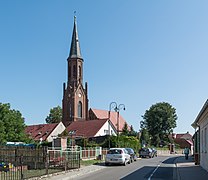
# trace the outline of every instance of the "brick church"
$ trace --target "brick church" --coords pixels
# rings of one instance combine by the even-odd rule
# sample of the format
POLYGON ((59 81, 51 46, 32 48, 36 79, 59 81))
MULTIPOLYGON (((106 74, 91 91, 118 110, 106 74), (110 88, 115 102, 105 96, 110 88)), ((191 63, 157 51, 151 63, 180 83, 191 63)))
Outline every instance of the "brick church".
POLYGON ((62 122, 67 126, 70 122, 82 120, 87 120, 88 118, 88 97, 87 88, 87 84, 85 81, 85 87, 83 84, 83 63, 84 61, 82 57, 81 52, 78 35, 76 19, 76 15, 74 18, 74 24, 70 51, 69 56, 67 60, 68 64, 68 78, 67 83, 63 83, 63 98, 62 102, 63 116, 62 114, 63 119, 62 122))
MULTIPOLYGON (((116 112, 111 112, 111 116, 109 118, 109 112, 105 110, 92 109, 88 109, 88 92, 87 87, 88 89, 87 83, 83 84, 83 68, 84 60, 81 53, 80 45, 78 35, 77 27, 76 16, 74 16, 74 23, 70 49, 69 56, 67 59, 68 67, 68 76, 67 83, 63 83, 63 88, 62 111, 62 120, 63 124, 67 127, 72 124, 81 124, 77 122, 84 121, 90 121, 94 120, 94 124, 96 124, 95 119, 96 121, 101 120, 108 119, 115 129, 121 132, 123 127, 126 122, 122 116, 119 117, 119 124, 117 124, 117 116, 116 112)), ((92 123, 90 122, 84 125, 92 123)), ((108 134, 112 134, 109 131, 108 134)))

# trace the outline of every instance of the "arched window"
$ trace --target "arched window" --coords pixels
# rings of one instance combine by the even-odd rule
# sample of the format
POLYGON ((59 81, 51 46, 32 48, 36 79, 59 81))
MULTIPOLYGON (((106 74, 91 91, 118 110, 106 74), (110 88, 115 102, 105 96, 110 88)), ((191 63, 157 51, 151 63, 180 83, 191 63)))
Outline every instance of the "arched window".
POLYGON ((68 71, 69 75, 69 79, 71 79, 71 66, 69 66, 69 73, 68 71))
POLYGON ((74 64, 73 69, 73 77, 76 77, 76 66, 74 64))
POLYGON ((81 66, 79 66, 79 77, 80 79, 82 74, 81 70, 81 66))
POLYGON ((82 118, 82 103, 83 102, 79 101, 78 106, 78 118, 82 118))

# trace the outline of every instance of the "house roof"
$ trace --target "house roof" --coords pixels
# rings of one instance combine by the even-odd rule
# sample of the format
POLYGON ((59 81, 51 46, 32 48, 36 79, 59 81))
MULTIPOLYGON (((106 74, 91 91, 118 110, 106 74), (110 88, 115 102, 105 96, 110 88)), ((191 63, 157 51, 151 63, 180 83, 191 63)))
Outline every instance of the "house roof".
MULTIPOLYGON (((109 118, 108 115, 109 117, 109 111, 105 110, 91 109, 95 115, 98 119, 104 119, 109 118)), ((117 112, 112 111, 111 110, 110 115, 110 120, 116 129, 117 129, 117 112)), ((121 132, 123 128, 125 123, 127 123, 121 115, 119 113, 119 131, 121 132)))
POLYGON ((76 130, 76 134, 73 136, 80 136, 89 138, 90 137, 94 137, 96 134, 101 128, 108 120, 109 119, 105 119, 101 120, 96 120, 80 121, 75 121, 70 124, 67 128, 67 132, 76 130))
POLYGON ((176 139, 183 138, 181 139, 191 140, 192 139, 192 135, 187 132, 187 133, 180 134, 176 134, 176 139))
POLYGON ((32 138, 36 141, 40 141, 40 139, 41 137, 44 142, 47 138, 57 126, 60 123, 53 123, 51 124, 47 124, 31 125, 26 127, 25 132, 32 138))
POLYGON ((197 128, 198 127, 198 123, 201 117, 205 111, 208 107, 208 99, 207 99, 199 113, 196 118, 194 122, 191 124, 193 128, 197 128))

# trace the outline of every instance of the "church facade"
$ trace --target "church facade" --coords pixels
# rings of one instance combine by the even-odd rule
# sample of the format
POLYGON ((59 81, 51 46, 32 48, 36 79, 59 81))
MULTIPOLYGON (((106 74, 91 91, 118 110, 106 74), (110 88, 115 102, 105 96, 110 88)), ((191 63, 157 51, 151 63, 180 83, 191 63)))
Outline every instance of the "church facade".
POLYGON ((62 121, 65 125, 66 126, 75 121, 86 120, 88 119, 88 99, 87 84, 85 81, 85 87, 83 84, 83 65, 84 61, 81 54, 80 44, 79 41, 77 27, 76 16, 74 16, 74 24, 72 37, 70 51, 69 56, 67 60, 68 66, 68 70, 67 83, 63 83, 63 89, 62 110, 62 116, 63 120, 62 121))

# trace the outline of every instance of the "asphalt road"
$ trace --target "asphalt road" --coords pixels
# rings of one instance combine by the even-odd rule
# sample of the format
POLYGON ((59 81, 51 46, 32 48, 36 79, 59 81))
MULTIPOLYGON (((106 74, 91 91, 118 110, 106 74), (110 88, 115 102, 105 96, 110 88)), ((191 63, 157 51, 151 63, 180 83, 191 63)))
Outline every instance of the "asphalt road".
POLYGON ((126 180, 141 180, 145 179, 150 180, 160 180, 158 179, 173 180, 174 178, 174 174, 175 166, 174 161, 177 157, 176 156, 172 157, 166 156, 159 156, 161 157, 156 157, 149 159, 140 159, 130 164, 127 164, 127 166, 117 165, 108 166, 98 171, 78 177, 77 180, 119 180, 117 179, 126 180))

